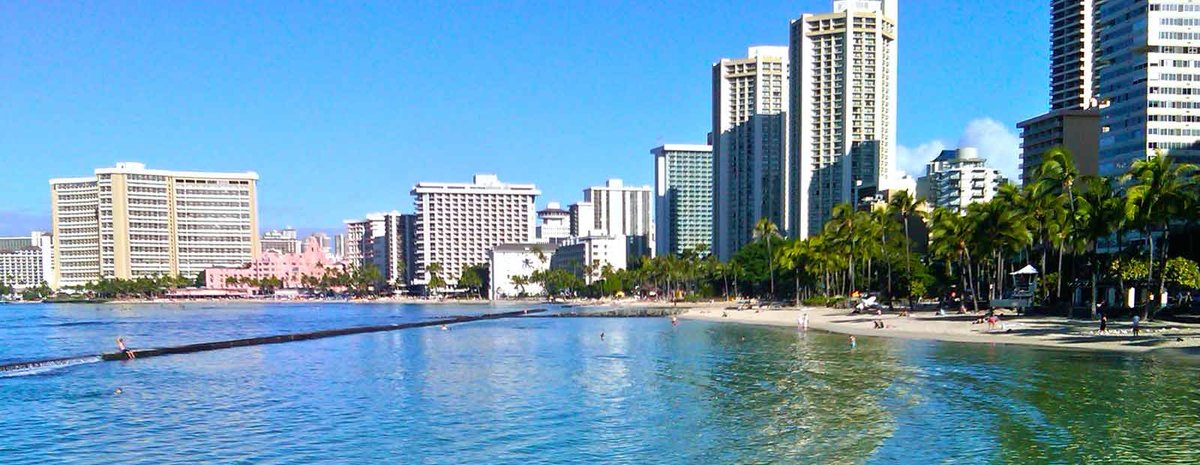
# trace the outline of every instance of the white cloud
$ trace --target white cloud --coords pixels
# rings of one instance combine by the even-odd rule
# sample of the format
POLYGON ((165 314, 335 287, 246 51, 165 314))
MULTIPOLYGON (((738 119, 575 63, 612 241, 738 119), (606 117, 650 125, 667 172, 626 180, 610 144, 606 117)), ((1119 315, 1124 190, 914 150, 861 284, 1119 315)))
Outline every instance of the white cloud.
POLYGON ((943 150, 947 149, 947 144, 940 140, 933 140, 912 148, 901 145, 897 145, 897 159, 894 171, 899 170, 916 178, 925 174, 926 168, 926 164, 933 159, 943 150))
POLYGON ((987 159, 989 165, 1000 170, 1004 176, 1011 180, 1019 179, 1020 147, 1021 139, 1015 132, 1011 131, 1004 125, 990 118, 982 118, 969 122, 959 142, 960 146, 977 147, 981 156, 987 159))
MULTIPOLYGON (((1003 175, 1010 179, 1019 179, 1020 145, 1020 138, 1015 132, 1003 124, 991 118, 978 118, 969 122, 958 140, 958 146, 977 147, 981 156, 987 159, 989 166, 1000 169, 1003 175)), ((915 177, 922 176, 925 171, 925 165, 943 150, 953 148, 941 139, 935 139, 910 148, 902 145, 897 145, 897 159, 895 165, 897 169, 915 177)))

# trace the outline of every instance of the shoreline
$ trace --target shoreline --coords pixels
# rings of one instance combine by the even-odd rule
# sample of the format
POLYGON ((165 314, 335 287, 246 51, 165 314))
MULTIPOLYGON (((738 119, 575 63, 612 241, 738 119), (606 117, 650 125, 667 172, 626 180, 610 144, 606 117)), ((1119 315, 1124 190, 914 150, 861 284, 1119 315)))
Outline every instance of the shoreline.
POLYGON ((991 330, 986 323, 972 323, 983 314, 948 314, 941 316, 928 312, 918 312, 908 317, 891 314, 851 314, 850 310, 819 307, 751 310, 729 310, 726 305, 697 305, 680 315, 681 319, 798 328, 798 319, 807 312, 810 329, 846 335, 945 341, 949 342, 1021 345, 1060 349, 1136 353, 1158 353, 1175 352, 1188 355, 1200 355, 1200 325, 1154 321, 1142 324, 1139 336, 1132 335, 1129 321, 1109 322, 1108 330, 1102 334, 1098 332, 1099 322, 1048 316, 1020 316, 1007 312, 1001 314, 999 326, 991 330), (874 328, 875 320, 881 320, 886 327, 880 329, 874 328))

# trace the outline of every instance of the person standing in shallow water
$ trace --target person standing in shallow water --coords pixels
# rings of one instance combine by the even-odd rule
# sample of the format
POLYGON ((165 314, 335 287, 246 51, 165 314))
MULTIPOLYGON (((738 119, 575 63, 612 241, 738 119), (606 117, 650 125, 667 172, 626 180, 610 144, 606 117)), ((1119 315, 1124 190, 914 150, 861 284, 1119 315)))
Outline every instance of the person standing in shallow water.
POLYGON ((1101 315, 1100 318, 1100 326, 1099 331, 1100 333, 1104 333, 1106 332, 1107 322, 1107 318, 1105 315, 1101 315))

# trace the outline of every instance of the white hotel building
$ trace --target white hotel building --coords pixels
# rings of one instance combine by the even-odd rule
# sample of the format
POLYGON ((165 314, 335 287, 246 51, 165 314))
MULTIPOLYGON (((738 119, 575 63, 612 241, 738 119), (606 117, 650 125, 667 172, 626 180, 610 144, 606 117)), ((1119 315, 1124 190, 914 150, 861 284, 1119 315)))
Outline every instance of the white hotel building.
POLYGON ((492 249, 499 244, 531 243, 535 238, 535 199, 540 193, 534 184, 504 184, 494 175, 476 174, 472 183, 452 183, 420 182, 412 190, 416 207, 413 284, 428 284, 431 277, 428 270, 430 265, 436 263, 442 267, 441 277, 449 284, 456 284, 463 268, 488 263, 492 249))
POLYGON ((789 115, 793 184, 792 201, 793 217, 790 229, 797 237, 806 237, 819 232, 837 204, 845 202, 855 203, 879 189, 889 175, 895 147, 897 84, 897 0, 839 0, 833 2, 833 13, 806 14, 791 23, 791 101, 789 115))
POLYGON ((758 220, 765 218, 784 229, 790 216, 787 199, 789 195, 788 135, 785 120, 788 102, 788 48, 784 46, 749 47, 746 58, 723 59, 712 66, 713 224, 713 248, 718 257, 724 260, 753 239, 753 227, 758 220))
POLYGON ((624 236, 632 241, 629 252, 635 256, 653 256, 655 249, 655 230, 652 197, 653 193, 651 186, 626 186, 621 179, 608 179, 604 186, 594 186, 583 190, 584 200, 571 210, 577 215, 572 219, 574 235, 580 237, 592 235, 624 236))
POLYGON ((241 266, 252 260, 259 250, 256 186, 258 175, 252 172, 231 173, 167 171, 147 169, 143 164, 124 162, 110 168, 96 169, 93 177, 50 179, 55 280, 59 286, 81 285, 104 278, 129 279, 146 276, 169 275, 194 276, 205 268, 241 266))
POLYGON ((56 287, 53 281, 52 238, 48 233, 34 232, 28 236, 18 237, 0 237, 0 282, 13 287, 18 291, 38 286, 44 282, 51 287, 56 287))

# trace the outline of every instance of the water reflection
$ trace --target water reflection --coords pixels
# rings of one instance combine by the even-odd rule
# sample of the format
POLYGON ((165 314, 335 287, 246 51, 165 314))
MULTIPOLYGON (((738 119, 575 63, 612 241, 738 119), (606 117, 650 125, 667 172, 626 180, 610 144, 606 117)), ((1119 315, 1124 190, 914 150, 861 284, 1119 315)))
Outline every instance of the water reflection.
MULTIPOLYGON (((1171 463, 1196 463, 1200 445, 1196 363, 1161 355, 1126 355, 866 338, 852 350, 843 335, 687 321, 677 327, 658 319, 618 320, 535 318, 461 325, 450 331, 425 328, 115 363, 94 363, 40 375, 0 379, 0 416, 6 419, 6 441, 0 441, 0 455, 6 463, 148 463, 243 462, 446 463, 1171 463), (113 441, 114 423, 128 440, 113 441)), ((211 320, 177 309, 139 312, 134 330, 183 338, 280 328, 277 310, 231 309, 211 320)), ((346 308, 340 316, 364 322, 447 310, 346 308)), ((59 322, 100 320, 102 326, 128 321, 129 315, 110 318, 93 309, 51 316, 59 322)), ((26 330, 46 322, 27 317, 0 334, 41 337, 26 330)), ((55 328, 63 340, 90 336, 89 324, 55 328)), ((297 312, 288 316, 308 326, 337 322, 297 312)))

